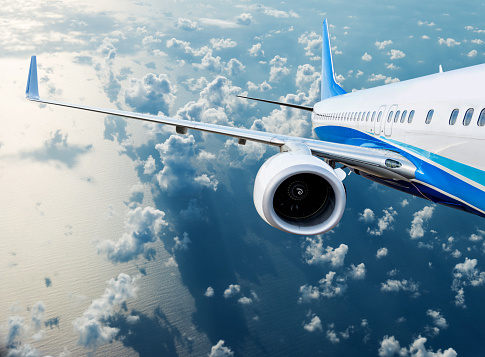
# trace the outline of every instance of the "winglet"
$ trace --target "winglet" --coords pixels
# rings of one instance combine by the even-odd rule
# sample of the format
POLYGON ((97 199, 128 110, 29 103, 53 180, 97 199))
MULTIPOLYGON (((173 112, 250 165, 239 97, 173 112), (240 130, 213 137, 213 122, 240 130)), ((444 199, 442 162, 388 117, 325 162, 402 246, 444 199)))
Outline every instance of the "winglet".
POLYGON ((29 74, 26 90, 26 98, 29 99, 40 99, 38 89, 37 67, 36 56, 32 56, 31 59, 29 74))
POLYGON ((330 40, 327 19, 325 19, 323 23, 322 46, 322 70, 321 93, 321 99, 323 100, 328 98, 347 93, 336 82, 331 51, 330 40))

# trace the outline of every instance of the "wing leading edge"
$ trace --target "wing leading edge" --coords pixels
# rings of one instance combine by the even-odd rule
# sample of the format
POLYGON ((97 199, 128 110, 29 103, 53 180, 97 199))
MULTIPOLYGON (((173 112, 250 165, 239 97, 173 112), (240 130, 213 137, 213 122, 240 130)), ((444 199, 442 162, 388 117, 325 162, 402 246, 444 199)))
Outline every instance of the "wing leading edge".
POLYGON ((332 161, 337 162, 375 174, 389 178, 410 180, 414 178, 416 167, 408 160, 401 155, 387 150, 374 149, 321 141, 254 130, 172 118, 163 116, 157 116, 112 109, 108 109, 68 103, 39 98, 36 57, 32 55, 26 91, 26 98, 30 101, 54 105, 127 118, 175 126, 178 133, 186 133, 187 129, 191 129, 219 134, 239 139, 239 143, 243 144, 247 140, 279 147, 281 151, 291 151, 294 143, 306 145, 311 151, 313 155, 332 161), (389 160, 396 162, 400 165, 389 165, 389 160))

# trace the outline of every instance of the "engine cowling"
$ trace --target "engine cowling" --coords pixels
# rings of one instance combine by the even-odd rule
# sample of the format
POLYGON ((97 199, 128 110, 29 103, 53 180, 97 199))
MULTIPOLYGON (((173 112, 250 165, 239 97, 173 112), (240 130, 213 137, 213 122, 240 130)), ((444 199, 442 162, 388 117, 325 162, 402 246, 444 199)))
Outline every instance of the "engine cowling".
POLYGON ((344 186, 336 171, 323 161, 311 155, 299 152, 282 152, 268 159, 259 170, 255 180, 253 199, 256 208, 260 216, 268 223, 274 227, 286 232, 303 235, 313 235, 328 232, 338 224, 344 212, 346 201, 346 194, 344 186))

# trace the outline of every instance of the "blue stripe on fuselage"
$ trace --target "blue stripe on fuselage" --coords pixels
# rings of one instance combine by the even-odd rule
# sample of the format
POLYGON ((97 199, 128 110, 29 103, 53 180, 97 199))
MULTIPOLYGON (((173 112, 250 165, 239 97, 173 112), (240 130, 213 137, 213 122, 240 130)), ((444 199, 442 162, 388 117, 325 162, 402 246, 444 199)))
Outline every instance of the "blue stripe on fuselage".
MULTIPOLYGON (((380 139, 370 134, 351 128, 336 126, 321 126, 315 128, 315 132, 322 141, 326 141, 356 146, 370 147, 374 148, 391 150, 402 155, 411 161, 417 167, 416 174, 416 179, 448 194, 458 198, 473 206, 485 211, 485 192, 474 186, 465 182, 454 175, 420 158, 420 156, 438 164, 481 185, 485 185, 485 172, 469 166, 403 143, 387 139, 391 144, 380 139), (411 154, 401 148, 405 148, 416 155, 411 154)), ((443 202, 443 195, 432 189, 425 190, 421 188, 423 195, 436 202, 445 204, 456 205, 461 203, 450 197, 447 202, 443 202)), ((467 207, 468 212, 471 207, 467 207)))

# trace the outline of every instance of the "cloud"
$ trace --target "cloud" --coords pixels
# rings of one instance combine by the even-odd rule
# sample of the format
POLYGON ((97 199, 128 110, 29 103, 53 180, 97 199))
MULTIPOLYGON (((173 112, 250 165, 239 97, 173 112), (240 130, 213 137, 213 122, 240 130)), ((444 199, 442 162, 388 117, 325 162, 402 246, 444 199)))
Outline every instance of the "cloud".
POLYGON ((261 92, 265 92, 271 90, 272 88, 270 84, 266 81, 258 85, 250 81, 248 81, 247 84, 249 90, 256 90, 261 92))
POLYGON ((401 201, 401 206, 404 207, 408 206, 409 205, 409 201, 407 199, 403 199, 402 203, 401 201))
POLYGON ((305 55, 311 57, 315 56, 316 54, 321 52, 322 38, 322 36, 317 34, 314 30, 310 32, 306 32, 299 37, 298 39, 298 43, 305 45, 305 55))
POLYGON ((439 328, 442 329, 446 329, 448 328, 448 324, 446 320, 442 315, 440 311, 432 310, 433 309, 428 309, 426 315, 431 317, 433 319, 433 323, 439 328))
POLYGON ((198 57, 204 56, 205 55, 212 50, 207 46, 202 46, 201 48, 195 49, 191 47, 190 42, 179 40, 175 38, 172 38, 168 40, 167 39, 166 44, 167 48, 174 48, 184 50, 185 53, 198 57))
MULTIPOLYGON (((275 109, 267 116, 256 122, 263 124, 262 127, 265 131, 285 135, 290 135, 300 137, 307 137, 311 135, 311 128, 307 113, 302 113, 303 111, 287 107, 283 107, 279 109, 275 109)), ((318 82, 314 82, 311 87, 309 92, 309 96, 306 96, 304 92, 300 92, 296 95, 290 94, 283 98, 279 99, 284 102, 301 105, 307 105, 312 104, 316 101, 315 99, 316 89, 318 82)))
POLYGON ((259 43, 252 45, 252 46, 249 50, 250 57, 251 56, 255 57, 258 56, 264 56, 264 51, 260 48, 262 48, 262 44, 260 43, 259 43))
POLYGON ((277 18, 299 18, 299 15, 292 10, 288 11, 277 10, 271 7, 260 4, 253 4, 251 5, 240 5, 240 7, 242 7, 250 11, 254 11, 263 13, 269 16, 271 16, 277 18))
POLYGON ((476 57, 478 52, 476 51, 478 50, 474 50, 470 51, 467 55, 469 57, 476 57))
POLYGON ((41 352, 40 352, 34 348, 29 344, 21 344, 23 345, 13 347, 12 349, 9 349, 7 357, 40 357, 42 356, 41 352))
POLYGON ((232 58, 227 64, 227 71, 229 75, 234 76, 238 75, 243 72, 244 72, 245 68, 245 66, 240 61, 235 58, 232 58))
POLYGON ((251 24, 253 20, 253 18, 251 14, 249 13, 242 13, 242 14, 238 16, 236 20, 238 24, 247 26, 251 24))
POLYGON ((468 239, 469 241, 474 242, 479 242, 483 240, 483 236, 485 233, 485 231, 479 230, 478 230, 477 234, 471 234, 471 235, 468 239))
POLYGON ((359 213, 359 219, 360 221, 364 221, 367 223, 373 222, 375 219, 375 215, 371 208, 366 208, 363 213, 359 213))
POLYGON ((7 346, 11 346, 15 340, 16 339, 21 336, 25 329, 24 324, 24 318, 20 316, 12 316, 8 318, 7 333, 7 346))
POLYGON ((188 102, 185 106, 178 110, 177 115, 178 118, 189 120, 199 120, 205 110, 221 108, 226 114, 238 113, 245 110, 248 106, 247 102, 236 97, 236 95, 246 95, 248 92, 243 92, 241 88, 236 86, 233 86, 230 80, 223 76, 217 76, 212 82, 208 82, 205 87, 199 92, 199 98, 197 102, 193 101, 188 102))
POLYGON ((425 26, 432 27, 436 25, 434 22, 423 21, 419 20, 418 23, 419 26, 425 26))
POLYGON ((393 229, 392 224, 395 220, 395 216, 397 215, 397 211, 396 211, 391 207, 388 208, 383 210, 384 215, 380 218, 379 219, 377 223, 377 228, 373 229, 369 227, 367 231, 369 234, 377 236, 381 236, 385 230, 392 229, 393 229))
POLYGON ((191 240, 189 238, 189 234, 186 232, 183 233, 183 238, 181 239, 178 237, 174 237, 175 246, 174 246, 173 250, 181 250, 186 251, 189 249, 189 245, 191 242, 191 240))
POLYGON ((346 244, 342 244, 337 248, 335 248, 328 246, 324 248, 323 240, 321 236, 316 236, 313 238, 307 237, 306 242, 310 244, 306 248, 304 253, 306 262, 310 265, 319 264, 324 264, 329 263, 333 267, 341 267, 344 263, 345 257, 348 251, 348 247, 346 244))
POLYGON ((318 316, 314 315, 309 323, 304 325, 303 328, 309 332, 323 331, 322 324, 320 319, 318 316))
POLYGON ((148 73, 142 79, 132 78, 129 83, 129 87, 124 94, 125 98, 125 102, 138 112, 147 113, 156 115, 160 112, 165 115, 169 115, 170 110, 174 104, 175 98, 176 86, 172 85, 167 75, 163 74, 156 75, 152 73, 148 73))
POLYGON ((270 70, 270 75, 269 82, 279 82, 282 78, 290 73, 290 69, 286 67, 285 66, 287 62, 287 58, 277 55, 269 62, 272 66, 270 70))
POLYGON ((153 158, 151 154, 144 163, 144 174, 148 175, 152 175, 155 172, 156 168, 156 163, 154 158, 153 158))
POLYGON ((131 277, 121 272, 116 279, 113 278, 108 281, 108 286, 102 296, 94 300, 82 316, 73 321, 74 329, 78 336, 78 344, 90 348, 94 348, 111 342, 120 329, 109 327, 103 323, 114 313, 115 308, 125 303, 136 296, 137 287, 135 283, 137 279, 136 277, 131 277))
POLYGON ((366 52, 361 58, 363 60, 368 62, 372 60, 372 56, 366 52))
POLYGON ((214 38, 210 39, 211 46, 216 50, 226 49, 229 48, 233 48, 237 46, 237 43, 229 38, 226 39, 222 38, 214 38))
POLYGON ((196 156, 195 149, 195 138, 191 135, 185 136, 175 135, 171 135, 164 143, 158 144, 155 147, 160 153, 161 160, 164 167, 156 176, 161 189, 165 191, 170 196, 178 194, 182 190, 187 191, 202 187, 206 187, 215 191, 219 182, 213 177, 206 174, 198 175, 191 162, 196 156))
POLYGON ((321 75, 318 71, 316 71, 314 67, 308 64, 304 64, 306 65, 299 65, 297 70, 296 81, 296 85, 300 88, 302 89, 306 87, 310 87, 311 84, 316 81, 320 79, 321 75))
POLYGON ((364 263, 361 263, 356 266, 352 264, 350 265, 348 276, 353 279, 356 280, 361 280, 365 278, 366 274, 366 270, 365 265, 364 263))
POLYGON ((210 286, 209 286, 204 294, 204 296, 209 297, 213 297, 215 293, 213 288, 210 286))
POLYGON ((434 211, 435 206, 426 206, 421 210, 414 213, 413 217, 413 221, 411 223, 411 228, 409 229, 410 239, 416 239, 424 237, 425 230, 423 227, 426 222, 431 219, 434 211))
POLYGON ((368 79, 368 81, 372 82, 375 81, 385 80, 389 77, 384 76, 386 75, 379 74, 375 74, 373 73, 368 79))
POLYGON ((240 291, 240 285, 234 284, 230 284, 223 294, 224 298, 230 298, 239 293, 240 291))
POLYGON ((212 357, 229 357, 234 356, 234 354, 229 347, 224 346, 224 340, 220 340, 215 346, 212 346, 210 354, 207 356, 212 357))
POLYGON ((175 27, 182 30, 187 31, 197 31, 201 29, 198 26, 197 22, 191 20, 186 18, 178 18, 177 22, 175 23, 175 27))
POLYGON ((462 43, 458 42, 452 38, 447 38, 446 40, 443 38, 439 38, 438 43, 441 45, 446 45, 448 47, 452 47, 457 46, 461 44, 462 43))
POLYGON ((250 298, 244 296, 238 299, 238 303, 242 305, 249 305, 253 303, 253 300, 250 298))
POLYGON ((469 286, 473 286, 477 287, 485 284, 485 272, 479 270, 477 267, 478 262, 477 259, 473 259, 465 258, 465 262, 456 264, 453 270, 453 274, 452 291, 454 291, 458 294, 455 297, 455 304, 466 309, 464 291, 464 287, 469 286))
POLYGON ((127 230, 117 242, 110 240, 101 241, 97 246, 98 253, 106 254, 108 259, 116 263, 127 262, 137 258, 142 254, 149 254, 149 244, 156 241, 163 226, 169 225, 164 219, 165 213, 150 206, 144 208, 138 207, 128 212, 125 224, 127 230))
POLYGON ((389 56, 390 54, 390 58, 391 60, 404 58, 406 56, 405 53, 400 50, 391 49, 388 53, 389 56))
POLYGON ((386 46, 393 44, 392 40, 386 40, 381 42, 377 41, 375 42, 375 46, 379 49, 385 49, 386 46))
POLYGON ((394 336, 390 337, 386 335, 381 342, 381 345, 378 351, 380 357, 392 357, 396 355, 403 357, 456 357, 457 355, 456 351, 452 348, 448 348, 447 350, 443 351, 439 350, 435 352, 426 348, 425 344, 428 340, 424 337, 420 336, 410 344, 409 348, 401 348, 399 343, 394 336))
POLYGON ((379 355, 379 357, 391 357, 399 353, 401 349, 400 346, 399 341, 396 340, 394 336, 389 337, 385 335, 383 339, 380 343, 380 347, 378 351, 379 355))
POLYGON ((386 292, 394 292, 405 291, 412 292, 415 297, 419 296, 419 284, 414 282, 411 280, 401 279, 403 280, 389 279, 384 283, 381 283, 381 291, 386 292))
POLYGON ((321 297, 332 298, 341 295, 347 290, 346 277, 336 277, 336 272, 330 271, 326 276, 319 281, 320 286, 316 287, 309 285, 305 285, 300 287, 300 294, 299 303, 307 303, 313 300, 317 300, 321 297))
POLYGON ((384 247, 385 248, 382 248, 378 249, 376 256, 377 259, 379 259, 383 257, 387 256, 388 252, 388 249, 384 247))
POLYGON ((340 343, 340 339, 338 337, 336 332, 332 329, 328 329, 326 333, 326 336, 329 341, 333 344, 335 344, 340 343))
POLYGON ((31 327, 36 330, 40 329, 42 326, 44 320, 45 312, 45 306, 43 302, 41 301, 37 301, 31 309, 31 327))

